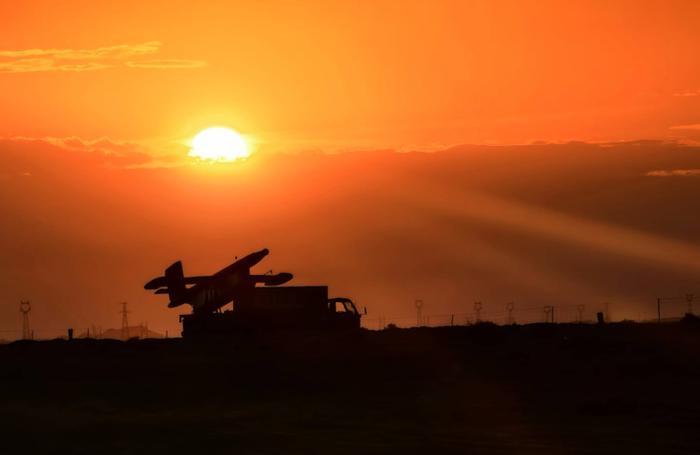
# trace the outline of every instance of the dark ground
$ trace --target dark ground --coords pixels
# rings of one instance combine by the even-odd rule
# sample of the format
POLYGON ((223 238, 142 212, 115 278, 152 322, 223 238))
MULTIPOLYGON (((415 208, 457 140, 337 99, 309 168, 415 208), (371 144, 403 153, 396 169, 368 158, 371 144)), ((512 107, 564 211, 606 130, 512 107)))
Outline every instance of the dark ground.
POLYGON ((700 453, 700 327, 692 323, 656 324, 490 326, 394 330, 348 334, 269 334, 231 339, 218 345, 178 339, 122 342, 102 340, 18 342, 0 347, 0 453, 168 453, 565 453, 700 453))

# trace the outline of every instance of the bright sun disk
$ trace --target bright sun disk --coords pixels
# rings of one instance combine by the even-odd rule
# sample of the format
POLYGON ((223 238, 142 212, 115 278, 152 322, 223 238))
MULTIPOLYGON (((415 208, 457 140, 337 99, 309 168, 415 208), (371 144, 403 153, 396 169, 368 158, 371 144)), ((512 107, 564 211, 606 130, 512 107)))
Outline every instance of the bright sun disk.
POLYGON ((192 147, 189 153, 190 156, 204 160, 219 161, 234 161, 240 159, 247 158, 250 154, 249 147, 245 140, 239 133, 232 129, 224 127, 211 127, 200 132, 191 140, 192 147))

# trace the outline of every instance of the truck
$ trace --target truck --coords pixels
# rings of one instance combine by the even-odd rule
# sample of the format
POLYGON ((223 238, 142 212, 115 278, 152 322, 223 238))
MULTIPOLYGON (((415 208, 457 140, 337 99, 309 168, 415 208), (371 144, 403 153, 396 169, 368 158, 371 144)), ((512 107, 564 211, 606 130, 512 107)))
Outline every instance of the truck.
POLYGON ((328 286, 281 286, 294 278, 290 272, 255 274, 250 270, 269 254, 269 249, 265 248, 244 256, 210 275, 185 275, 182 262, 177 261, 166 268, 163 275, 155 277, 145 283, 144 288, 152 291, 157 295, 169 295, 168 307, 173 308, 187 305, 191 306, 192 313, 180 315, 184 336, 231 334, 242 331, 277 329, 282 330, 342 330, 359 328, 361 316, 351 299, 342 297, 328 299, 328 286), (231 303, 232 309, 224 310, 231 303))
POLYGON ((183 328, 182 337, 191 337, 206 336, 265 330, 331 330, 335 331, 359 329, 361 316, 352 300, 344 297, 328 298, 328 286, 281 286, 277 287, 255 287, 233 303, 233 309, 203 314, 191 314, 179 315, 183 328))

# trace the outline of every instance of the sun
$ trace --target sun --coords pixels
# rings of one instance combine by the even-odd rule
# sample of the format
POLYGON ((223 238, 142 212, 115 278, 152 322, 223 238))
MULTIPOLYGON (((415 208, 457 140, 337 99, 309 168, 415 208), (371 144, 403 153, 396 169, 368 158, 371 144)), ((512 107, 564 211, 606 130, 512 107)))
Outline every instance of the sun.
POLYGON ((192 139, 191 143, 192 147, 189 153, 190 156, 203 160, 216 161, 224 161, 228 162, 246 158, 250 156, 249 146, 243 136, 234 130, 226 127, 211 127, 201 131, 192 139))

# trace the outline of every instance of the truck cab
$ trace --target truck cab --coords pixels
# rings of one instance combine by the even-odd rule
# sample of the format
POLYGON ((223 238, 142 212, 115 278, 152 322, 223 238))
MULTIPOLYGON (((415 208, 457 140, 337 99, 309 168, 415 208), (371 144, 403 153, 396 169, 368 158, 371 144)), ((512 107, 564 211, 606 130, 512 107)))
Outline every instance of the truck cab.
POLYGON ((359 328, 361 316, 351 299, 343 297, 337 297, 328 299, 328 310, 332 325, 338 328, 359 328))

